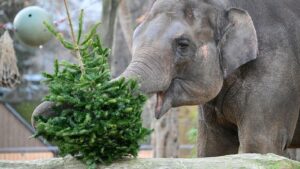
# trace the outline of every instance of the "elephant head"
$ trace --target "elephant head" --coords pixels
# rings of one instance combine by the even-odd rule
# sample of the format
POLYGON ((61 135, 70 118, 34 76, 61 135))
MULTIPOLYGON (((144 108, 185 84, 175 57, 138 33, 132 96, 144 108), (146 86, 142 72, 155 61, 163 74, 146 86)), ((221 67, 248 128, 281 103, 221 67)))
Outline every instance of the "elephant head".
POLYGON ((216 97, 222 88, 224 79, 242 65, 256 58, 258 50, 256 31, 250 16, 246 11, 237 8, 223 9, 220 6, 208 1, 184 0, 157 0, 154 4, 146 19, 135 29, 133 38, 132 61, 125 71, 118 77, 132 78, 136 78, 140 84, 141 90, 147 94, 157 94, 157 101, 155 111, 156 118, 160 118, 164 114, 172 107, 176 107, 184 105, 196 105, 205 103, 216 97))

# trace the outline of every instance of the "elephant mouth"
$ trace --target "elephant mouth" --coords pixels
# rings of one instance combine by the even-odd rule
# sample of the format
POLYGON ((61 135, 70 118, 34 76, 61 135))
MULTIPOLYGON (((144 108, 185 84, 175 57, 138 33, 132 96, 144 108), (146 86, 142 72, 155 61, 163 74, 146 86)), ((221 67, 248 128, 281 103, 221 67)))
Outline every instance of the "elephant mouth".
POLYGON ((156 119, 160 119, 168 110, 172 108, 172 102, 173 98, 171 97, 174 96, 170 93, 172 93, 170 89, 172 88, 174 84, 172 82, 169 87, 165 90, 164 91, 160 91, 156 92, 156 98, 155 113, 155 117, 156 119))
POLYGON ((172 78, 170 85, 169 83, 168 87, 163 90, 161 90, 157 92, 155 92, 156 94, 156 99, 157 97, 155 108, 155 117, 156 119, 160 119, 163 115, 167 113, 169 109, 170 109, 174 106, 172 105, 174 101, 175 100, 179 98, 173 98, 175 97, 174 92, 177 91, 178 87, 182 85, 179 84, 182 83, 178 81, 178 78, 174 78, 173 80, 172 78))
POLYGON ((165 93, 161 91, 159 92, 157 92, 156 95, 157 100, 156 101, 155 112, 155 116, 157 119, 160 118, 161 111, 162 109, 165 96, 165 93))

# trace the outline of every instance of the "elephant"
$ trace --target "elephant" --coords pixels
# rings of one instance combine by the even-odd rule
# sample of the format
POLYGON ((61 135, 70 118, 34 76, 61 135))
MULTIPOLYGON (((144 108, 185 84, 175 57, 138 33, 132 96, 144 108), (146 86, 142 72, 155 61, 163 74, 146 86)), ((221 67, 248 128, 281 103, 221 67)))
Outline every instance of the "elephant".
POLYGON ((250 0, 157 0, 152 7, 145 21, 136 28, 133 36, 132 61, 120 77, 131 78, 138 78, 142 92, 158 95, 155 110, 155 118, 160 118, 172 107, 187 105, 204 105, 200 108, 199 145, 199 156, 205 157, 239 153, 273 153, 285 156, 287 147, 300 147, 300 121, 299 117, 300 105, 300 12, 300 2, 291 0, 250 0))
POLYGON ((118 78, 135 78, 139 82, 141 91, 150 94, 156 94, 157 100, 155 108, 155 117, 160 119, 170 108, 188 105, 202 105, 199 109, 199 157, 218 156, 239 153, 274 153, 280 155, 287 155, 287 147, 300 147, 300 43, 300 2, 292 0, 156 0, 144 21, 134 30, 132 49, 132 59, 128 67, 118 78))

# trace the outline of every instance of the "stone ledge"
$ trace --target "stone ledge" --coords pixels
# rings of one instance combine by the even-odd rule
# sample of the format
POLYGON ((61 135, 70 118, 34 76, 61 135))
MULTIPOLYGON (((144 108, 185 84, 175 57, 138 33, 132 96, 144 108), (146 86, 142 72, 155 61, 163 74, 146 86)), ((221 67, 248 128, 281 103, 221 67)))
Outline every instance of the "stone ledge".
MULTIPOLYGON (((117 162, 109 166, 98 165, 98 169, 300 169, 300 162, 295 161, 279 156, 272 154, 261 155, 259 154, 239 154, 237 155, 231 155, 218 157, 204 158, 177 159, 165 158, 138 159, 126 160, 117 162)), ((0 169, 83 169, 87 167, 75 159, 69 156, 64 158, 55 158, 42 160, 24 161, 6 161, 0 160, 0 169)))

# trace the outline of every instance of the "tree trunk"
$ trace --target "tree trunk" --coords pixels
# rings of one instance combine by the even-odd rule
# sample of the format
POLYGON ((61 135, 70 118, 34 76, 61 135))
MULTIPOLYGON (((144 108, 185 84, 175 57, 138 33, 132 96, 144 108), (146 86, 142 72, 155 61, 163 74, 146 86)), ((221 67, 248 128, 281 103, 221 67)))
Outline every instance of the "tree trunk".
POLYGON ((153 156, 157 158, 163 158, 168 157, 177 158, 179 157, 179 153, 178 124, 178 117, 179 109, 175 108, 168 111, 161 119, 152 121, 152 126, 154 130, 152 137, 153 152, 153 156))
POLYGON ((117 14, 117 10, 119 2, 119 0, 103 0, 102 20, 101 29, 101 36, 106 47, 111 48, 113 43, 113 39, 115 22, 117 14))
POLYGON ((111 55, 110 59, 111 71, 112 77, 114 78, 120 75, 126 68, 129 64, 131 60, 131 55, 127 44, 119 21, 120 18, 118 17, 117 16, 114 29, 113 42, 111 55))
POLYGON ((132 44, 133 28, 132 28, 134 24, 132 20, 131 12, 129 10, 128 5, 128 1, 124 0, 121 0, 119 7, 118 14, 119 21, 121 29, 123 33, 125 41, 126 41, 127 46, 130 53, 131 56, 132 54, 131 52, 132 44))
POLYGON ((200 151, 201 147, 201 144, 200 146, 198 139, 199 141, 201 136, 202 138, 204 134, 201 132, 203 132, 202 127, 203 117, 201 117, 201 116, 203 112, 204 111, 202 106, 200 105, 198 108, 198 123, 197 130, 198 128, 197 139, 197 157, 199 157, 201 153, 200 151))

